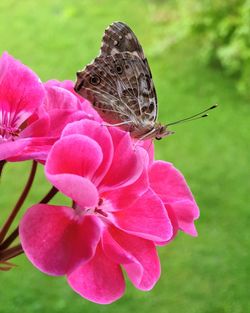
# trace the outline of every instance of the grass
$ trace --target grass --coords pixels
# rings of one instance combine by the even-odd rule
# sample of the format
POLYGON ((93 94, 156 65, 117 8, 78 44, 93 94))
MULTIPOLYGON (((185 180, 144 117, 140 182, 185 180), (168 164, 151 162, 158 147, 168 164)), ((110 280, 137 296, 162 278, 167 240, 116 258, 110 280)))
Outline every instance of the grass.
MULTIPOLYGON (((18 266, 10 272, 1 273, 1 289, 0 293, 1 313, 32 312, 110 312, 132 312, 183 313, 244 313, 250 310, 249 295, 250 264, 249 259, 250 238, 248 229, 250 220, 249 201, 249 151, 247 147, 249 141, 250 105, 237 94, 234 81, 227 78, 221 72, 204 67, 198 59, 199 45, 195 39, 184 40, 169 49, 159 48, 167 33, 165 23, 161 20, 166 12, 160 10, 161 6, 160 2, 136 0, 131 7, 127 1, 98 0, 54 1, 44 0, 39 6, 37 1, 10 1, 2 0, 0 4, 0 51, 7 50, 38 73, 43 81, 53 78, 64 79, 75 79, 75 72, 98 54, 103 29, 114 20, 126 21, 137 33, 149 58, 158 93, 161 121, 172 121, 192 114, 214 103, 219 103, 221 108, 211 113, 210 118, 185 125, 175 127, 176 135, 156 143, 156 157, 170 161, 183 172, 196 198, 201 210, 201 216, 196 225, 200 236, 195 239, 180 233, 176 240, 167 247, 159 249, 162 266, 162 277, 152 292, 146 293, 137 290, 129 283, 124 297, 112 305, 106 306, 99 306, 81 298, 68 287, 64 278, 49 277, 36 270, 23 255, 14 260, 18 266)), ((26 162, 22 164, 12 164, 7 167, 1 183, 1 221, 7 216, 8 209, 16 200, 30 165, 26 162)), ((26 205, 39 200, 48 189, 48 185, 42 177, 42 168, 35 182, 35 186, 26 205)))

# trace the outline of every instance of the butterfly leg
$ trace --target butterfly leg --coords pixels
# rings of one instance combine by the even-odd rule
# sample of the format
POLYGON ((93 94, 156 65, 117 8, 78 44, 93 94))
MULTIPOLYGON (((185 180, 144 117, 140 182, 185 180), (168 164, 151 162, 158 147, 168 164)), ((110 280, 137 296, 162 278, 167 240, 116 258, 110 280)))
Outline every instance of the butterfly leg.
POLYGON ((117 124, 104 123, 100 124, 103 126, 110 127, 118 127, 124 125, 126 125, 132 122, 130 121, 124 121, 126 122, 116 123, 117 124))

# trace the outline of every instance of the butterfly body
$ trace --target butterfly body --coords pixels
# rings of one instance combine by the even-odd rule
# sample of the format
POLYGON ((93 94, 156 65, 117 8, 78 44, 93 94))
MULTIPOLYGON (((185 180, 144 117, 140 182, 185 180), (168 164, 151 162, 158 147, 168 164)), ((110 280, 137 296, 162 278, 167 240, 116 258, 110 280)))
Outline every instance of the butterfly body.
POLYGON ((109 26, 104 35, 100 55, 95 59, 81 71, 77 72, 77 81, 75 87, 75 91, 90 101, 103 119, 108 123, 119 126, 125 130, 130 132, 132 137, 140 139, 144 139, 155 138, 159 139, 168 135, 173 132, 166 129, 166 126, 157 123, 157 99, 155 89, 152 78, 151 72, 141 46, 132 30, 125 24, 120 22, 116 22, 109 26))

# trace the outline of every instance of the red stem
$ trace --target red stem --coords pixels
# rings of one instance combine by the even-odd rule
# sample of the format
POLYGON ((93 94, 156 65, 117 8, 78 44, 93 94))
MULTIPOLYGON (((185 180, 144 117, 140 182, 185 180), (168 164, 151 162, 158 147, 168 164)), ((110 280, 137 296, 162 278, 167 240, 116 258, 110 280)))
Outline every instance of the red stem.
POLYGON ((19 230, 17 226, 16 228, 2 243, 1 245, 0 243, 0 251, 3 250, 4 250, 10 246, 14 240, 18 237, 19 233, 19 230))
POLYGON ((49 202, 56 194, 58 191, 58 189, 57 189, 53 186, 50 190, 39 203, 45 204, 49 202))
POLYGON ((6 250, 2 251, 0 251, 0 260, 2 261, 6 261, 23 253, 23 250, 21 244, 19 244, 15 246, 6 250))
POLYGON ((29 192, 31 187, 34 180, 35 175, 37 167, 37 163, 38 162, 34 161, 32 162, 32 166, 28 180, 21 195, 18 200, 16 204, 8 218, 5 223, 0 232, 0 243, 3 241, 11 225, 20 209, 24 202, 29 192))
POLYGON ((16 265, 6 261, 2 261, 2 263, 0 260, 0 271, 9 271, 11 269, 15 266, 16 266, 16 265))
POLYGON ((0 162, 0 177, 1 177, 4 165, 8 162, 4 160, 3 160, 1 161, 0 162))

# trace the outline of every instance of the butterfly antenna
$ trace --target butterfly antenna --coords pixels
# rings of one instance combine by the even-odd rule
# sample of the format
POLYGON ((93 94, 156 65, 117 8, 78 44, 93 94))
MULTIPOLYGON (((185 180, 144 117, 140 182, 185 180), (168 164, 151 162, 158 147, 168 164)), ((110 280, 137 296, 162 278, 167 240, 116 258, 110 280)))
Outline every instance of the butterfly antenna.
POLYGON ((205 112, 211 111, 209 110, 215 109, 218 105, 216 104, 196 114, 186 118, 173 122, 166 124, 167 127, 170 126, 181 123, 191 121, 202 118, 206 117, 209 115, 205 112))

